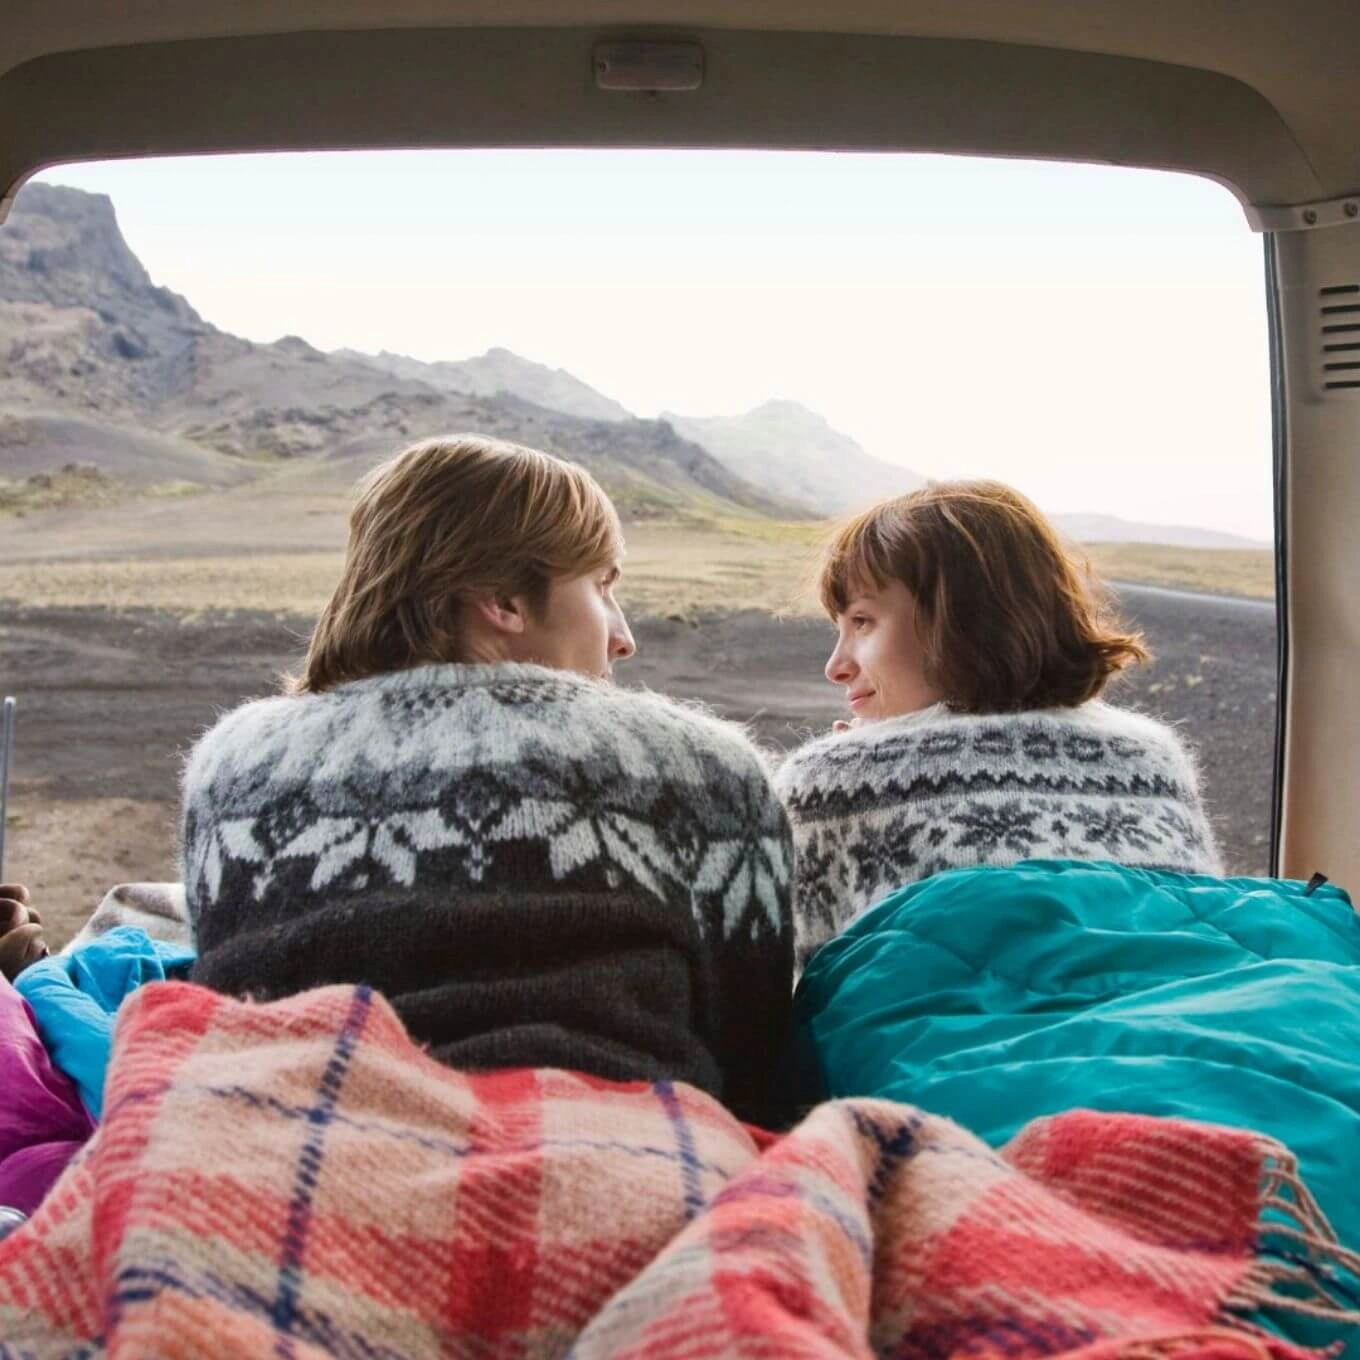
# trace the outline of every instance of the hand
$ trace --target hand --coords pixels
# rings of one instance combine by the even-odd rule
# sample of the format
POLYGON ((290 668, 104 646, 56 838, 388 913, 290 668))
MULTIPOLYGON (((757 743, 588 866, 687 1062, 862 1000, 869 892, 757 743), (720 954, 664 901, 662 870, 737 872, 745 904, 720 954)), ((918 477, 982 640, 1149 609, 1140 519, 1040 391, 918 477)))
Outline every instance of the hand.
POLYGON ((29 965, 47 956, 50 951, 43 937, 41 918, 38 912, 29 905, 29 893, 22 884, 0 884, 0 973, 11 982, 29 965))
POLYGON ((859 724, 859 718, 853 718, 850 720, 837 720, 833 722, 832 731, 837 734, 848 732, 854 730, 859 724))

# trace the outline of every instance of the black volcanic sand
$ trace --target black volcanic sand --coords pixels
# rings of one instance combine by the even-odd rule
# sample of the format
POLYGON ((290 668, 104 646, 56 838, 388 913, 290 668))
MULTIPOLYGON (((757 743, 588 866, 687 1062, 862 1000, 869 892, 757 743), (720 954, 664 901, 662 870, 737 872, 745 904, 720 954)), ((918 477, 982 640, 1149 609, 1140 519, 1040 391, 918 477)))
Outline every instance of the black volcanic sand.
MULTIPOLYGON (((20 698, 11 798, 34 802, 118 798, 174 804, 181 753, 217 715, 244 699, 272 692, 280 672, 300 658, 309 621, 262 615, 218 614, 187 621, 155 611, 110 612, 96 609, 32 609, 0 603, 0 689, 20 698)), ((1126 613, 1144 629, 1157 659, 1111 695, 1181 725, 1200 748, 1207 798, 1233 872, 1267 872, 1276 690, 1274 609, 1256 602, 1128 587, 1121 591, 1126 613)), ((761 740, 784 749, 844 714, 837 692, 821 675, 832 636, 829 624, 818 620, 778 620, 756 612, 712 614, 694 624, 658 619, 636 621, 639 656, 620 671, 620 680, 703 700, 728 717, 751 720, 761 740)))

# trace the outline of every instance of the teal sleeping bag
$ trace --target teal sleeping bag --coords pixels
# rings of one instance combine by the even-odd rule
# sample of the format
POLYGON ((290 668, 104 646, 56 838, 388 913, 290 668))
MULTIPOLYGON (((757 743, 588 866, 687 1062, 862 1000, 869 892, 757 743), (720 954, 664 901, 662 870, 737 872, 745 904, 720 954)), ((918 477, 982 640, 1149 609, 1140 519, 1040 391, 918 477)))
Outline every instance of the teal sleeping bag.
POLYGON ((809 962, 794 1001, 801 1100, 867 1094, 897 1099, 952 1118, 996 1146, 1036 1117, 1079 1107, 1181 1117, 1255 1129, 1286 1143, 1344 1245, 1360 1249, 1360 921, 1344 893, 1325 884, 1309 894, 1301 883, 1255 879, 1222 879, 1090 864, 1031 861, 1011 867, 954 871, 921 881, 886 898, 821 949, 809 962))

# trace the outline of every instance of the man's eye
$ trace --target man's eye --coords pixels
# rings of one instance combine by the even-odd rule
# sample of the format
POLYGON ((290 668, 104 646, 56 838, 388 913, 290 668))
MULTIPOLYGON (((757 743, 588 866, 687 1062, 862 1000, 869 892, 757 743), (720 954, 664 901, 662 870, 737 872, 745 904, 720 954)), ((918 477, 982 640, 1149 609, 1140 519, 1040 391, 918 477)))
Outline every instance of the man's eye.
POLYGON ((857 628, 868 624, 870 621, 866 616, 860 615, 852 616, 851 624, 857 628))

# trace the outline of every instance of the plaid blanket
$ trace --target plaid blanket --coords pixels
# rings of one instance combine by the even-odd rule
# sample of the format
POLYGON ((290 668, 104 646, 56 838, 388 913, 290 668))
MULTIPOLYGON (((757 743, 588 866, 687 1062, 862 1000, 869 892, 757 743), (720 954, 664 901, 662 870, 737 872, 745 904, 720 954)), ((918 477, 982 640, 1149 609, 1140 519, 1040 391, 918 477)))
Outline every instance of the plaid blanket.
POLYGON ((842 1101, 817 1108, 795 1132, 778 1139, 743 1126, 705 1094, 670 1083, 615 1085, 552 1069, 464 1075, 440 1067, 413 1046, 385 1001, 364 988, 329 987, 266 1006, 235 1002, 186 984, 160 983, 134 994, 121 1017, 101 1128, 27 1226, 0 1245, 0 1355, 8 1360, 111 1356, 318 1357, 680 1357, 891 1356, 908 1360, 1048 1356, 1295 1360, 1306 1353, 1233 1322, 1236 1312, 1267 1300, 1281 1277, 1256 1254, 1263 1213, 1274 1213, 1299 1248, 1331 1248, 1284 1151, 1252 1135, 1215 1127, 1083 1112, 1038 1122, 1000 1156, 950 1122, 886 1101, 842 1101))

